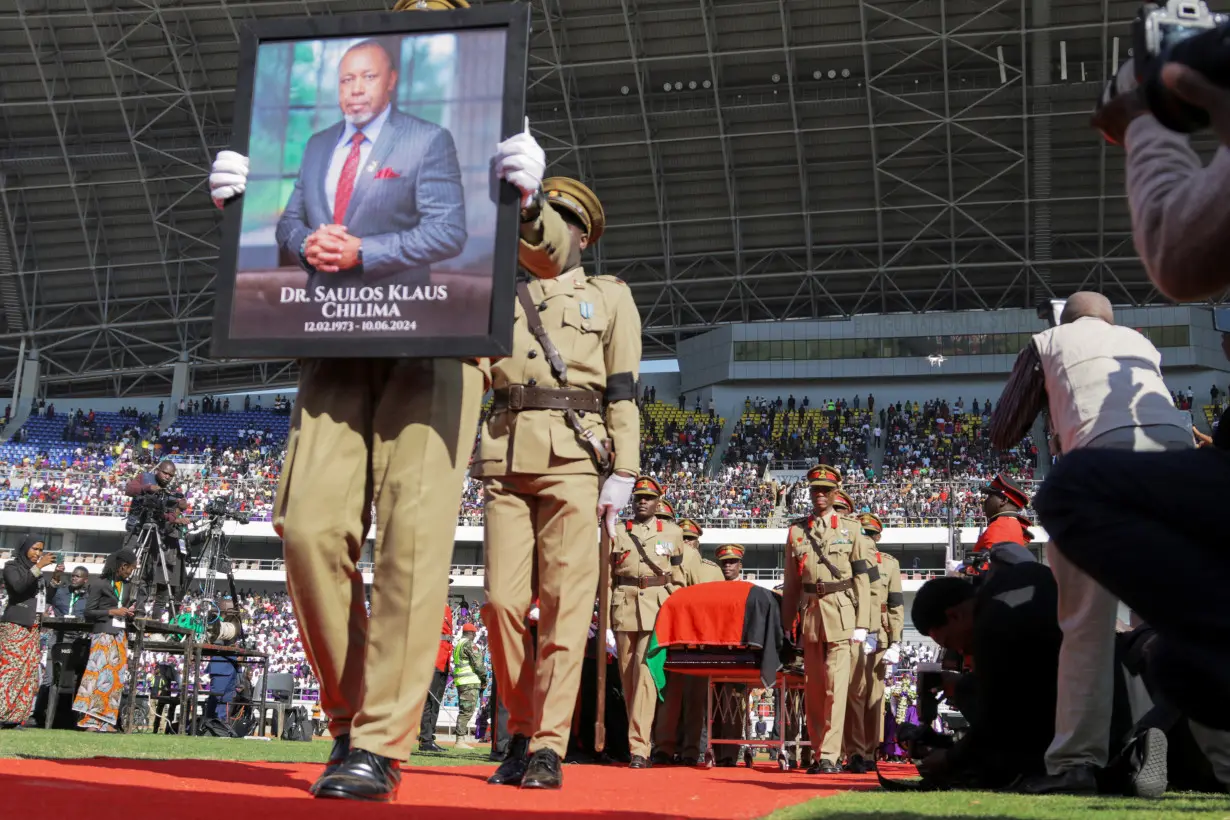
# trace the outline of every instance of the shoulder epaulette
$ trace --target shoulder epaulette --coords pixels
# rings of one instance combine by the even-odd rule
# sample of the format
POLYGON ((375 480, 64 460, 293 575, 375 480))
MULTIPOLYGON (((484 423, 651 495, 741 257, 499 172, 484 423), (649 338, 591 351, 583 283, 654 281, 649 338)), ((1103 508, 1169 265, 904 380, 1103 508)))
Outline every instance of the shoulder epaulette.
POLYGON ((591 281, 600 282, 605 282, 627 287, 627 283, 623 280, 611 274, 603 274, 601 275, 593 275, 589 277, 591 281))
POLYGON ((806 531, 809 527, 810 516, 804 516, 790 521, 790 526, 796 526, 806 531))
POLYGON ((702 564, 703 564, 716 568, 720 569, 719 565, 712 561, 706 558, 701 559, 702 564))

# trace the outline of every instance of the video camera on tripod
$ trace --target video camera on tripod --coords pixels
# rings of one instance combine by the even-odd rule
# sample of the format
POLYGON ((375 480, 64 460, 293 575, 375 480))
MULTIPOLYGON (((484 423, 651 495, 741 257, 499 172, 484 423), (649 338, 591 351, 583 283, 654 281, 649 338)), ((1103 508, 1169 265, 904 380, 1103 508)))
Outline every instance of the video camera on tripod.
POLYGON ((184 498, 183 494, 164 490, 155 490, 141 493, 132 497, 128 512, 128 531, 134 532, 147 525, 153 525, 161 535, 173 535, 178 525, 175 516, 170 514, 177 512, 184 498))
POLYGON ((228 520, 241 524, 248 524, 251 518, 242 511, 232 507, 230 496, 219 496, 210 500, 204 508, 206 514, 204 544, 191 571, 188 586, 199 583, 202 606, 196 615, 188 616, 191 620, 183 625, 196 631, 199 638, 210 644, 228 646, 236 644, 244 636, 239 594, 235 582, 232 564, 227 548, 229 540, 224 531, 224 523, 228 520), (220 573, 225 575, 229 585, 229 597, 234 607, 226 610, 219 604, 217 596, 217 577, 220 573))
POLYGON ((211 527, 216 519, 220 523, 225 520, 231 520, 243 524, 250 523, 250 517, 241 510, 234 509, 230 506, 231 496, 219 496, 210 500, 204 508, 205 515, 209 517, 211 527))

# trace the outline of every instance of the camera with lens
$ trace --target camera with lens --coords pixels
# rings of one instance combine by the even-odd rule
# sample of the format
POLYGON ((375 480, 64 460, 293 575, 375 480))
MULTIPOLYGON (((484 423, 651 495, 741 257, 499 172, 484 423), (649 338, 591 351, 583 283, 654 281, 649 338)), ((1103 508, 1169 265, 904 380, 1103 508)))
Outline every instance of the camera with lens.
POLYGON ((1162 66, 1171 62, 1182 64, 1204 75, 1211 83, 1230 88, 1230 15, 1211 12, 1204 0, 1166 0, 1166 2, 1148 3, 1140 9, 1134 24, 1133 37, 1133 66, 1144 102, 1159 122, 1172 131, 1190 133, 1209 126, 1209 113, 1184 101, 1164 85, 1161 78, 1162 66))
POLYGON ((168 514, 176 511, 183 494, 160 491, 145 492, 132 497, 128 513, 129 524, 127 529, 134 531, 147 524, 154 524, 161 533, 168 534, 174 531, 177 525, 174 521, 168 518, 168 514))
POLYGON ((248 524, 250 519, 244 512, 230 508, 230 495, 212 498, 207 504, 204 510, 205 514, 211 518, 218 519, 229 519, 242 524, 248 524))

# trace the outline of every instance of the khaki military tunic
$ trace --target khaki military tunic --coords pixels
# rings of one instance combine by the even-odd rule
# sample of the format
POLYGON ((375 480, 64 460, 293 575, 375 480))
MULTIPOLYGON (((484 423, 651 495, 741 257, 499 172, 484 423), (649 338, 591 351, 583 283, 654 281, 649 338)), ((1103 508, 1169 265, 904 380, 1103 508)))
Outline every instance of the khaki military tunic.
POLYGON ((644 661, 659 609, 670 594, 699 578, 700 553, 684 547, 683 532, 677 525, 659 518, 642 522, 626 522, 612 546, 612 582, 610 628, 615 632, 619 666, 628 715, 630 754, 648 758, 650 754, 650 743, 657 701, 657 689, 644 661), (643 558, 631 536, 640 540, 645 554, 643 558), (636 585, 621 584, 621 579, 639 581, 636 585))
MULTIPOLYGON (((566 752, 599 576, 597 507, 600 474, 592 453, 568 424, 561 409, 525 409, 518 411, 496 407, 482 426, 478 450, 470 473, 484 480, 486 603, 483 608, 498 689, 509 713, 509 732, 530 738, 529 752, 550 748, 562 757, 566 752), (525 622, 536 584, 540 599, 538 645, 551 649, 537 654, 525 622)), ((564 270, 572 238, 562 218, 548 205, 537 219, 541 242, 521 241, 519 260, 523 268, 556 278, 530 280, 529 289, 548 335, 567 365, 568 387, 606 393, 613 376, 627 382, 627 397, 607 401, 604 412, 579 412, 583 427, 614 443, 614 468, 635 475, 639 467, 639 417, 633 394, 641 356, 641 322, 629 287, 614 277, 587 277, 581 267, 564 270)), ((518 302, 515 306, 512 354, 491 366, 492 387, 499 391, 517 385, 544 388, 561 387, 518 302)))
POLYGON ((788 628, 798 607, 802 609, 802 638, 804 658, 807 720, 811 742, 819 745, 821 759, 836 763, 840 758, 849 684, 851 655, 849 642, 855 628, 869 629, 872 624, 868 559, 874 554, 874 542, 862 534, 859 520, 831 512, 795 521, 789 528, 785 559, 785 584, 783 594, 783 620, 788 628))
POLYGON ((904 603, 898 562, 892 555, 876 551, 869 574, 872 604, 872 627, 868 633, 876 637, 877 645, 875 653, 867 654, 861 644, 851 645, 851 673, 846 715, 844 750, 847 755, 858 754, 871 761, 882 738, 884 678, 884 654, 889 646, 900 641, 904 624, 904 603))
MULTIPOLYGON (((667 674, 664 700, 658 712, 654 730, 655 752, 667 756, 672 756, 677 752, 686 760, 698 759, 705 740, 707 695, 705 678, 694 676, 667 674)), ((696 584, 724 581, 724 576, 719 565, 705 558, 699 558, 696 584)), ((695 551, 690 547, 685 548, 690 552, 695 551)))

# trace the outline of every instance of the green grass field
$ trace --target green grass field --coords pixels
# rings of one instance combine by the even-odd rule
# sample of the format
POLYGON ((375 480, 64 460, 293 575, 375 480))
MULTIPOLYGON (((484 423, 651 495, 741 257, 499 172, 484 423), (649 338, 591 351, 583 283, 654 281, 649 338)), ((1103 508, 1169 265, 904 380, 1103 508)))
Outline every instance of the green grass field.
MULTIPOLYGON (((1039 797, 972 792, 908 794, 871 791, 853 792, 820 798, 774 813, 769 820, 923 820, 954 817, 984 820, 1157 820, 1230 820, 1230 797, 1223 795, 1173 794, 1157 802, 1111 798, 1039 797)), ((161 735, 97 735, 66 731, 25 730, 0 732, 0 757, 60 758, 117 757, 140 759, 190 759, 325 763, 331 745, 325 738, 308 743, 204 738, 183 738, 161 735)), ((488 762, 486 746, 476 750, 414 755, 411 765, 438 766, 482 765, 488 762)))

